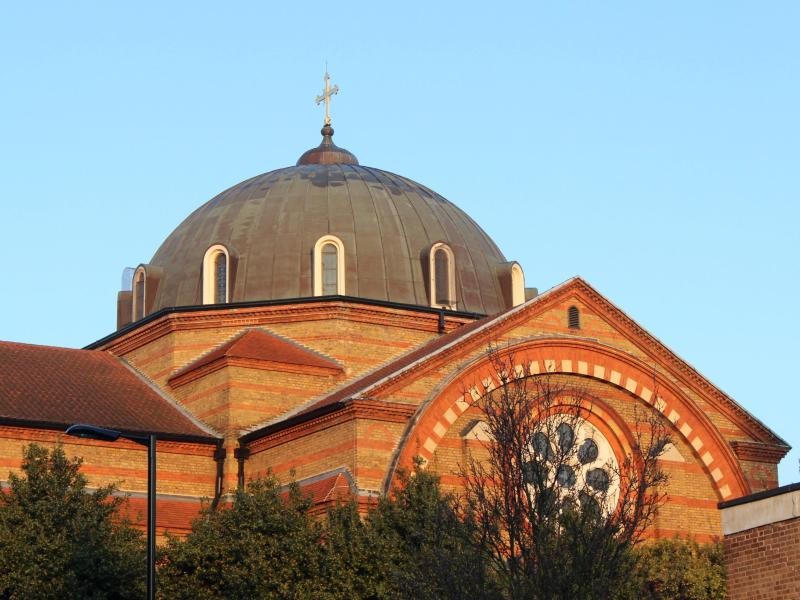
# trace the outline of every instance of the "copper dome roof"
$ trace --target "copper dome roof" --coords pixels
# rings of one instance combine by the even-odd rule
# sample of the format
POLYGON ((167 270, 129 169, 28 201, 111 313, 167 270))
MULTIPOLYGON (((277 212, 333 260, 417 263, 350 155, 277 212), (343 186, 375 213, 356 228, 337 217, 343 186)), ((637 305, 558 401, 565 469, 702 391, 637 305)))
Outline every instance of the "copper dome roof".
POLYGON ((315 243, 324 235, 335 235, 342 241, 345 252, 345 294, 351 296, 426 306, 430 305, 426 271, 427 252, 435 242, 446 242, 455 255, 456 309, 466 311, 493 314, 506 308, 497 271, 506 260, 494 242, 466 213, 437 193, 400 175, 360 165, 351 153, 334 145, 323 129, 323 144, 305 153, 297 165, 272 171, 234 185, 195 210, 167 237, 148 265, 160 268, 158 288, 148 311, 202 303, 202 263, 205 252, 214 244, 223 244, 232 255, 231 302, 300 298, 313 296, 312 253, 315 243), (340 162, 328 162, 339 155, 340 162))

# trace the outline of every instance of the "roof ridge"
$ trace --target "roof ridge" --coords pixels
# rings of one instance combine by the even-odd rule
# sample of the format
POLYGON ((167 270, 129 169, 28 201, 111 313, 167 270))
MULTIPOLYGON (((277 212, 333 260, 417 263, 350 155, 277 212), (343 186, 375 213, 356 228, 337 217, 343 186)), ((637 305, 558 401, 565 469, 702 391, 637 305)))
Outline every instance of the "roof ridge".
POLYGON ((104 353, 104 351, 95 349, 89 350, 82 348, 78 348, 59 346, 48 344, 40 344, 10 340, 0 340, 0 346, 6 345, 7 346, 16 346, 32 348, 38 348, 62 351, 83 352, 104 353))
POLYGON ((427 346, 439 343, 443 340, 456 334, 465 335, 470 332, 462 330, 492 317, 484 317, 472 322, 464 324, 457 328, 441 336, 434 338, 410 349, 406 352, 388 362, 380 364, 352 380, 345 381, 338 387, 333 390, 316 396, 299 405, 294 407, 275 417, 243 429, 247 434, 281 422, 309 411, 318 405, 323 405, 325 399, 338 395, 348 388, 354 386, 360 382, 373 376, 382 370, 387 369, 398 362, 402 361, 415 353, 423 352, 427 346))
MULTIPOLYGON (((417 360, 388 372, 385 377, 363 387, 358 393, 360 394, 401 373, 408 370, 421 362, 439 354, 459 342, 463 341, 494 324, 507 319, 519 312, 530 307, 579 278, 574 277, 517 306, 492 316, 485 317, 464 325, 442 336, 433 339, 417 347, 374 370, 365 374, 360 378, 329 393, 321 399, 340 393, 344 389, 362 381, 382 368, 387 369, 415 352, 423 352, 426 347, 435 346, 430 353, 424 354, 417 360), (446 343, 441 342, 449 336, 453 336, 446 343)), ((355 393, 349 395, 355 397, 355 393)))
POLYGON ((123 431, 152 432, 166 439, 183 439, 212 444, 220 436, 176 406, 176 402, 154 383, 122 358, 107 351, 74 349, 17 343, 2 343, 0 347, 0 382, 5 393, 0 394, 0 420, 9 424, 62 429, 70 424, 84 422, 123 431))
POLYGON ((168 380, 172 379, 193 369, 195 364, 209 356, 213 353, 218 351, 226 345, 234 342, 238 338, 242 336, 247 330, 244 329, 225 339, 218 344, 213 346, 193 359, 179 367, 172 373, 169 375, 168 380))
POLYGON ((650 350, 644 345, 643 350, 658 356, 688 380, 687 385, 697 385, 723 406, 728 405, 733 413, 773 439, 775 443, 788 446, 785 441, 761 421, 703 375, 692 365, 579 276, 574 276, 517 306, 492 316, 477 320, 438 338, 433 339, 343 385, 338 388, 272 420, 249 429, 249 434, 265 427, 276 425, 293 417, 297 417, 334 404, 359 397, 387 384, 420 365, 433 359, 457 345, 465 343, 489 329, 498 326, 525 311, 533 310, 535 306, 548 302, 571 289, 579 290, 588 295, 589 299, 608 310, 610 322, 624 328, 636 343, 650 345, 650 350), (419 356, 410 360, 415 354, 419 356))
POLYGON ((655 353, 674 364, 678 370, 688 377, 690 381, 703 387, 713 395, 730 405, 738 414, 785 446, 790 447, 788 443, 742 405, 703 374, 691 363, 680 355, 658 337, 641 325, 613 302, 581 277, 572 278, 583 286, 585 291, 593 296, 593 300, 603 304, 612 311, 617 319, 625 326, 632 330, 635 335, 649 341, 655 345, 655 353))
POLYGON ((307 366, 343 370, 342 365, 336 360, 314 349, 304 345, 291 338, 281 335, 262 326, 245 327, 245 328, 211 348, 175 371, 169 376, 168 382, 203 366, 210 364, 224 357, 237 358, 248 358, 287 365, 301 364, 307 366), (259 353, 249 352, 236 353, 235 349, 242 344, 245 344, 248 337, 253 338, 253 336, 264 336, 267 340, 276 341, 295 350, 300 353, 300 359, 296 361, 288 359, 283 360, 268 351, 259 353), (310 360, 302 360, 303 355, 308 355, 310 360))
POLYGON ((342 369, 342 365, 334 358, 318 350, 305 345, 293 338, 288 337, 267 329, 261 325, 250 328, 250 331, 260 332, 270 336, 276 338, 305 352, 315 356, 324 361, 332 363, 338 368, 342 369))

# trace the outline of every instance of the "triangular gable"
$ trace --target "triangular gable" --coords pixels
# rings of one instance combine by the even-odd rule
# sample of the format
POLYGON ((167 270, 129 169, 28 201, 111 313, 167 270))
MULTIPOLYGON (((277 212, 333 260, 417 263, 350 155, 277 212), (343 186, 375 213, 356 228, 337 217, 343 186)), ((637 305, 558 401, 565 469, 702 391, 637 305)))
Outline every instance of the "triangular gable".
POLYGON ((339 374, 343 368, 335 361, 300 345, 295 342, 259 328, 252 328, 242 332, 203 355, 171 376, 169 382, 173 386, 182 384, 188 374, 220 368, 227 363, 280 370, 293 367, 322 374, 339 374))
POLYGON ((739 425, 755 438, 767 443, 785 447, 786 452, 790 447, 788 443, 726 393, 711 382, 692 365, 683 359, 659 339, 648 331, 585 281, 578 277, 566 283, 572 284, 560 291, 559 299, 572 294, 578 297, 589 307, 601 314, 603 318, 656 363, 663 365, 715 403, 739 425))
POLYGON ((290 414, 282 416, 280 421, 269 424, 271 431, 280 426, 281 421, 293 423, 304 416, 310 417, 321 412, 327 412, 354 399, 371 397, 405 379, 410 373, 432 367, 442 360, 449 360, 479 345, 487 345, 500 337, 506 331, 546 311, 569 296, 576 296, 646 354, 652 355, 660 363, 680 374, 721 406, 758 439, 768 443, 788 448, 788 444, 726 394, 719 389, 659 340, 643 328, 581 278, 575 277, 518 306, 497 315, 473 322, 426 344, 325 396, 309 403, 290 414))

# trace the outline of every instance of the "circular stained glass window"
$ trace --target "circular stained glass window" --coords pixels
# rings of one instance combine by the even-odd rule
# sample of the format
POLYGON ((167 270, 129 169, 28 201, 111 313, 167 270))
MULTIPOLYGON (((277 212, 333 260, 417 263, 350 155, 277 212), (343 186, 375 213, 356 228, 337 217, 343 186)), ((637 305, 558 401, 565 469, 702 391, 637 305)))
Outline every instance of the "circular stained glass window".
POLYGON ((581 506, 590 504, 596 508, 602 506, 605 511, 616 505, 618 493, 612 474, 617 472, 617 461, 609 443, 596 427, 581 419, 564 415, 555 415, 552 419, 561 421, 556 424, 551 420, 531 437, 532 460, 523 466, 523 479, 528 485, 535 486, 540 493, 545 493, 553 483, 562 490, 562 495, 567 497, 570 490, 578 490, 581 506))
POLYGON ((575 470, 569 465, 560 465, 557 470, 556 479, 559 485, 565 488, 573 488, 576 483, 576 477, 575 470))
POLYGON ((540 487, 547 478, 547 472, 545 468, 543 468, 542 464, 535 461, 531 461, 524 464, 522 468, 522 473, 523 481, 527 484, 536 484, 540 487))
POLYGON ((583 511, 599 511, 599 505, 597 499, 585 491, 581 491, 579 495, 579 502, 580 506, 583 511))
POLYGON ((583 441, 578 450, 578 459, 581 464, 587 464, 593 462, 598 458, 599 450, 596 442, 592 439, 587 439, 583 441))
POLYGON ((610 478, 606 470, 601 468, 593 468, 586 473, 586 482, 590 487, 599 492, 605 492, 609 490, 610 478))
POLYGON ((572 427, 567 423, 561 422, 556 429, 556 433, 558 440, 558 446, 562 454, 568 453, 573 447, 575 437, 575 433, 572 427))
POLYGON ((532 444, 537 457, 546 461, 551 461, 553 458, 553 450, 550 441, 545 433, 541 432, 534 433, 532 444))

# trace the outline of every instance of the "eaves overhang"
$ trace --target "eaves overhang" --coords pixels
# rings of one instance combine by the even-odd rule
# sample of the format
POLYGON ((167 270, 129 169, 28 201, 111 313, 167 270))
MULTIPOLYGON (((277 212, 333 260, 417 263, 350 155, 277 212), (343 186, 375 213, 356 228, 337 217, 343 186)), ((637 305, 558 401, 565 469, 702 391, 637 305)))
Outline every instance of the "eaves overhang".
MULTIPOLYGON (((188 434, 183 434, 155 431, 150 431, 127 429, 118 429, 122 434, 141 435, 155 434, 158 440, 216 445, 224 439, 220 437, 203 436, 188 434)), ((18 419, 0 416, 0 425, 23 428, 42 429, 57 431, 64 433, 68 427, 75 423, 69 422, 58 422, 23 419, 18 419)))
POLYGON ((409 311, 425 314, 445 314, 452 317, 470 319, 479 319, 487 315, 478 313, 438 308, 351 296, 332 295, 330 296, 317 296, 286 299, 194 305, 163 308, 135 322, 131 323, 108 335, 85 346, 84 350, 92 350, 100 348, 122 336, 167 315, 171 315, 196 312, 217 311, 227 311, 237 309, 298 305, 321 303, 343 303, 366 306, 372 306, 409 311))
POLYGON ((267 425, 258 429, 249 432, 239 437, 239 441, 241 445, 245 445, 256 440, 291 427, 297 425, 322 417, 346 408, 349 402, 345 400, 322 406, 311 411, 295 415, 281 421, 267 425))

